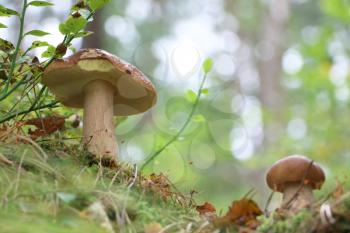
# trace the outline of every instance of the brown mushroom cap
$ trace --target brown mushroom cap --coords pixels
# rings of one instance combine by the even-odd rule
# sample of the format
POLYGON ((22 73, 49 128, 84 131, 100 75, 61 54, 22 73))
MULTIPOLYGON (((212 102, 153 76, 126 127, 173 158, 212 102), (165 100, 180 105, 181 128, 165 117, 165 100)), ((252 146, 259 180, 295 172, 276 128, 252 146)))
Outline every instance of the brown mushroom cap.
POLYGON ((309 186, 310 186, 314 189, 320 189, 325 180, 325 175, 321 167, 317 164, 313 162, 310 168, 309 167, 312 161, 306 157, 301 155, 293 155, 282 159, 274 163, 268 172, 266 178, 267 183, 270 188, 282 193, 287 183, 301 182, 306 174, 305 180, 309 186))
POLYGON ((82 108, 84 103, 84 86, 88 83, 97 79, 107 81, 116 88, 114 99, 114 115, 123 116, 137 114, 145 111, 151 107, 156 103, 157 96, 154 86, 146 76, 134 66, 107 52, 99 49, 83 49, 69 57, 64 59, 59 59, 53 62, 45 69, 42 81, 42 83, 49 87, 51 91, 55 94, 57 99, 67 106, 71 107, 82 108))

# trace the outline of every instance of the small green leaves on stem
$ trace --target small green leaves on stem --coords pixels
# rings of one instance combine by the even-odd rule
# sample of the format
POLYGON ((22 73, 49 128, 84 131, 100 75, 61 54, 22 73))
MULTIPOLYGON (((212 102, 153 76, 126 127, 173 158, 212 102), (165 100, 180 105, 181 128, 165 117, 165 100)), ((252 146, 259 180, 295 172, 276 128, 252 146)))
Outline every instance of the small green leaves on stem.
POLYGON ((212 69, 213 65, 213 60, 211 58, 207 58, 203 63, 202 68, 205 74, 209 73, 212 69))
POLYGON ((44 41, 33 41, 31 46, 30 48, 32 49, 40 47, 46 47, 50 45, 48 42, 44 41))
POLYGON ((0 16, 4 16, 9 17, 15 15, 15 16, 19 16, 19 13, 16 11, 5 7, 1 5, 0 6, 0 16))
POLYGON ((54 47, 55 46, 49 45, 46 51, 44 51, 41 55, 41 57, 46 58, 50 58, 54 56, 56 48, 54 47))
POLYGON ((178 139, 182 134, 185 130, 191 121, 192 120, 196 122, 204 122, 206 118, 202 115, 194 115, 195 112, 199 103, 200 98, 202 93, 205 81, 206 81, 207 75, 210 71, 212 69, 213 63, 212 59, 208 58, 204 62, 202 66, 203 68, 204 74, 200 84, 200 86, 197 92, 197 94, 192 91, 193 90, 188 91, 186 95, 187 99, 191 102, 193 102, 193 105, 191 110, 186 120, 183 125, 177 133, 176 135, 175 135, 166 143, 159 149, 154 153, 149 156, 148 157, 146 161, 142 164, 141 169, 142 170, 152 161, 160 154, 166 149, 174 142, 178 140, 178 139))
POLYGON ((103 7, 111 1, 109 0, 88 0, 87 2, 92 11, 94 11, 94 12, 99 9, 103 7))
POLYGON ((53 6, 55 4, 45 1, 32 1, 28 3, 28 7, 30 4, 30 6, 43 7, 49 6, 53 6))
POLYGON ((87 23, 87 19, 80 15, 79 17, 69 16, 69 17, 65 22, 60 24, 59 27, 59 31, 64 35, 76 34, 80 31, 85 27, 87 23))
POLYGON ((40 30, 32 30, 24 34, 24 36, 30 35, 40 37, 47 35, 51 34, 50 33, 40 30))
POLYGON ((85 37, 90 35, 94 33, 91 31, 80 31, 82 32, 78 32, 75 36, 75 38, 85 37))
POLYGON ((193 91, 192 90, 188 90, 186 94, 186 98, 190 103, 194 103, 195 102, 197 98, 197 94, 193 91))

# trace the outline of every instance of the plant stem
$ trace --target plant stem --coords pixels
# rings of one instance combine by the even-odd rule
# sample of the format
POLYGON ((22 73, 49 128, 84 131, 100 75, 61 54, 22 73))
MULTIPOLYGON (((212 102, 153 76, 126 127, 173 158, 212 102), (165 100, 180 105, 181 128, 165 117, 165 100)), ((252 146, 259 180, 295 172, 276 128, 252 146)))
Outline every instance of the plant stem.
MULTIPOLYGON (((18 55, 20 47, 23 37, 24 21, 26 10, 28 6, 27 4, 27 0, 24 0, 23 5, 22 13, 20 17, 20 32, 15 51, 11 65, 10 70, 4 91, 4 95, 0 96, 0 101, 1 101, 8 97, 12 93, 20 86, 27 82, 22 82, 26 79, 19 81, 9 92, 8 90, 13 74, 14 70, 16 66, 16 59, 18 55)), ((47 88, 45 85, 40 90, 38 95, 34 101, 28 109, 10 115, 1 119, 0 118, 0 123, 2 123, 20 115, 23 115, 22 119, 29 113, 36 110, 53 107, 58 101, 53 102, 49 104, 36 106, 38 103, 40 104, 42 96, 47 88)), ((75 34, 73 35, 64 37, 63 44, 67 45, 75 38, 75 34)), ((44 69, 48 67, 56 58, 57 60, 56 54, 47 61, 43 67, 44 69)), ((33 87, 35 87, 35 83, 42 74, 43 73, 39 73, 34 79, 33 87)), ((92 11, 87 18, 87 20, 91 18, 94 14, 92 11)), ((25 53, 29 52, 27 50, 25 53)))
POLYGON ((26 83, 26 77, 24 78, 20 81, 16 83, 14 87, 10 90, 6 92, 1 96, 0 97, 0 101, 4 100, 5 99, 12 93, 20 86, 25 83, 26 83))
POLYGON ((191 120, 197 108, 202 92, 203 87, 206 79, 207 78, 207 74, 204 74, 199 88, 197 92, 197 96, 195 101, 189 114, 188 117, 185 122, 176 135, 172 138, 157 151, 155 153, 148 157, 148 158, 145 162, 141 167, 140 170, 142 171, 150 162, 154 160, 154 158, 164 151, 167 147, 171 145, 174 141, 176 141, 179 137, 184 131, 187 127, 191 120))
POLYGON ((20 18, 20 29, 18 38, 15 50, 11 63, 11 65, 8 77, 5 88, 4 92, 7 92, 9 85, 10 85, 13 73, 16 66, 16 62, 20 47, 23 37, 24 26, 24 22, 27 6, 27 0, 25 0, 23 1, 23 5, 22 12, 20 18))
MULTIPOLYGON (((46 89, 48 87, 44 86, 43 86, 40 91, 38 96, 36 98, 33 103, 28 110, 28 113, 32 111, 35 107, 35 106, 39 101, 42 95, 46 89)), ((71 36, 65 36, 63 40, 63 42, 66 46, 67 45, 75 38, 75 35, 71 36)), ((55 54, 54 56, 50 58, 48 62, 44 65, 44 69, 46 68, 56 59, 55 54)), ((87 20, 91 18, 93 16, 94 12, 91 12, 87 18, 87 20)))
POLYGON ((58 101, 54 101, 50 103, 45 105, 41 105, 34 108, 30 110, 25 110, 12 114, 9 116, 2 119, 0 119, 0 124, 12 119, 20 115, 26 114, 32 111, 34 111, 47 108, 55 108, 59 106, 57 104, 60 102, 58 101))

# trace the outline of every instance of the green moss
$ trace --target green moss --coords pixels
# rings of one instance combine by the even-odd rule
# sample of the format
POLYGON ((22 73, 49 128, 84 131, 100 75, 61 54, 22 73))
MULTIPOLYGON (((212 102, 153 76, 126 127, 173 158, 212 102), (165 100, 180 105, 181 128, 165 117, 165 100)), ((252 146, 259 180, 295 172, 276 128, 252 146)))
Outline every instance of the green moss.
POLYGON ((305 231, 305 224, 312 219, 312 215, 310 211, 303 209, 294 216, 293 217, 283 218, 275 213, 272 214, 268 217, 262 216, 258 217, 258 219, 261 223, 257 230, 263 233, 290 233, 303 232, 303 228, 305 231))
POLYGON ((179 204, 170 196, 165 200, 159 193, 150 191, 141 186, 141 177, 128 189, 128 185, 133 181, 133 169, 127 166, 122 166, 117 169, 102 168, 85 160, 81 159, 85 152, 79 151, 76 147, 66 148, 62 157, 61 145, 45 146, 50 150, 40 151, 29 145, 1 145, 0 153, 15 163, 13 166, 4 165, 0 163, 0 199, 4 208, 0 208, 0 231, 10 233, 45 232, 106 232, 99 221, 93 221, 84 215, 84 211, 92 204, 102 200, 104 204, 106 213, 116 232, 142 232, 145 225, 155 222, 160 224, 164 227, 172 225, 171 229, 175 232, 186 227, 191 218, 198 219, 196 212, 192 209, 179 204))

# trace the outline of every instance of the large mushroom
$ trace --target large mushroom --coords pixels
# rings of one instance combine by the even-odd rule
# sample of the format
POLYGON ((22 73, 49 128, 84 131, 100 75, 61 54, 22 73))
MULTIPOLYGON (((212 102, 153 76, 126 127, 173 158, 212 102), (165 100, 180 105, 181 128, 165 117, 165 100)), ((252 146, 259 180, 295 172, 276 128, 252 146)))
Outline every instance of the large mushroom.
POLYGON ((299 155, 293 155, 284 158, 274 163, 267 173, 266 180, 269 187, 273 190, 283 193, 283 198, 281 207, 296 211, 301 208, 308 207, 313 201, 313 189, 320 189, 325 180, 325 175, 321 167, 305 156, 299 155))
POLYGON ((83 128, 83 142, 87 147, 88 151, 104 162, 116 162, 118 155, 118 148, 116 138, 114 131, 113 116, 124 116, 136 114, 146 111, 156 103, 156 92, 154 86, 144 74, 132 65, 105 51, 98 49, 82 49, 68 58, 55 60, 45 69, 42 81, 55 95, 58 100, 65 106, 84 109, 83 128))

